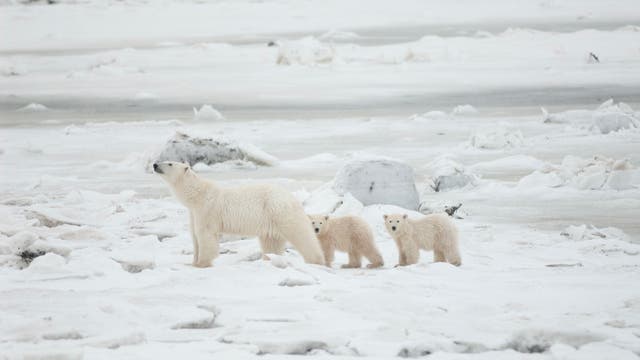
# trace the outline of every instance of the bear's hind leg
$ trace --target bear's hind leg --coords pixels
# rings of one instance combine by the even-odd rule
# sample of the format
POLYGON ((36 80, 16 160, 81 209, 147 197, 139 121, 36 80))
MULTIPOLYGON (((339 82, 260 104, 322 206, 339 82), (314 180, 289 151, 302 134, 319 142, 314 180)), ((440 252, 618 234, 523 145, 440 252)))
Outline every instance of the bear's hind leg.
POLYGON ((444 253, 440 249, 436 248, 435 250, 434 248, 434 262, 444 262, 446 261, 444 253))
POLYGON ((268 259, 266 254, 271 254, 280 255, 284 253, 285 247, 285 241, 276 236, 272 235, 267 235, 265 236, 260 236, 259 239, 262 252, 263 255, 263 259, 268 259))
POLYGON ((350 250, 348 254, 349 258, 349 260, 348 264, 346 264, 342 265, 342 268, 360 268, 361 266, 361 262, 362 254, 361 254, 355 250, 350 250))
POLYGON ((283 247, 285 241, 289 241, 297 251, 301 254, 306 263, 322 265, 326 262, 325 261, 320 243, 312 230, 307 217, 302 212, 301 215, 300 220, 289 223, 283 226, 279 231, 280 235, 277 237, 283 240, 283 247))

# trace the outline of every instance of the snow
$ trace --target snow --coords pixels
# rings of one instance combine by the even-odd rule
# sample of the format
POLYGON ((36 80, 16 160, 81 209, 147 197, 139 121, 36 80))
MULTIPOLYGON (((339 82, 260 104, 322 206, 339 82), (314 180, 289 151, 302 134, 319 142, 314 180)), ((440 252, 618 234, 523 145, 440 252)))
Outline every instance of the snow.
MULTIPOLYGON (((285 359, 304 354, 326 359, 421 357, 432 359, 637 359, 640 355, 640 289, 638 285, 640 246, 640 111, 640 69, 637 0, 554 0, 366 1, 313 0, 217 1, 60 0, 54 5, 0 0, 0 105, 0 359, 72 359, 285 359), (271 183, 292 191, 309 214, 358 215, 370 224, 386 265, 380 269, 340 269, 306 264, 293 248, 263 260, 256 238, 225 236, 213 268, 191 267, 193 252, 187 213, 156 175, 145 171, 171 140, 182 140, 188 137, 171 155, 189 157, 201 150, 205 156, 194 160, 193 169, 222 186, 271 183), (462 204, 453 220, 459 228, 463 266, 433 263, 431 253, 423 252, 419 264, 396 268, 397 250, 382 221, 384 213, 405 213, 415 218, 462 204), (371 203, 354 192, 337 192, 334 185, 345 165, 381 160, 403 163, 402 189, 385 192, 384 202, 412 201, 401 206, 371 203), (436 180, 450 185, 447 191, 432 191, 436 180), (242 155, 227 157, 229 148, 242 155)), ((336 253, 336 264, 347 262, 347 254, 336 253)))
POLYGON ((480 149, 487 149, 492 150, 516 147, 522 146, 524 142, 524 138, 520 130, 513 129, 509 129, 505 126, 501 126, 494 130, 485 130, 477 132, 470 137, 469 142, 471 146, 480 149))

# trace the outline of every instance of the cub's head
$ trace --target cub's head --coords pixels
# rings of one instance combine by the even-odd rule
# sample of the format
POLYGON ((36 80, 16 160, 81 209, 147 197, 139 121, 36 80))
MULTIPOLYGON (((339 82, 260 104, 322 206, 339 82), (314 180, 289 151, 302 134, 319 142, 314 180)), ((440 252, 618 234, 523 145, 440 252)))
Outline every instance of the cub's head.
POLYGON ((328 227, 327 226, 329 218, 329 216, 323 215, 309 215, 309 217, 311 224, 313 230, 316 235, 322 235, 326 233, 328 227))
POLYGON ((154 163, 153 166, 154 172, 158 174, 166 181, 170 184, 174 184, 184 177, 191 170, 188 164, 178 162, 164 161, 165 162, 154 163))
POLYGON ((406 230, 408 222, 408 214, 388 214, 390 215, 385 214, 383 217, 385 222, 386 229, 392 236, 402 234, 407 231, 406 230))

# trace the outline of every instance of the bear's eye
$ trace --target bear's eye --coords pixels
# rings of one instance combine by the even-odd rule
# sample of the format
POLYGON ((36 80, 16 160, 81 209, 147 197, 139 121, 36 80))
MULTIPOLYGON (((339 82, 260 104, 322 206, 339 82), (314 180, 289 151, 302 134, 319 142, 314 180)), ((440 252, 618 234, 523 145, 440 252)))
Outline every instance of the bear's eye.
POLYGON ((319 224, 322 225, 324 223, 320 222, 319 224))
POLYGON ((398 219, 397 223, 401 222, 399 221, 398 219))
POLYGON ((172 166, 171 162, 169 165, 170 166, 172 166))

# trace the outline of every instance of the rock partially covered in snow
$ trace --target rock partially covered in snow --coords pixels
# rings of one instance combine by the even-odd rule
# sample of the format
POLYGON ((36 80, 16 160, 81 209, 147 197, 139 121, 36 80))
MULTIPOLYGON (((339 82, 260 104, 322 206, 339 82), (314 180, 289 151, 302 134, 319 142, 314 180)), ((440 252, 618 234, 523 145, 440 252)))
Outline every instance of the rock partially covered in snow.
POLYGON ((475 185, 478 177, 466 170, 464 166, 448 157, 440 157, 427 165, 427 170, 430 175, 431 181, 432 182, 431 187, 435 192, 443 191, 475 185))
POLYGON ((555 187, 568 186, 583 190, 625 190, 640 187, 640 170, 636 169, 628 160, 616 160, 604 157, 597 156, 591 159, 586 159, 574 156, 566 156, 560 165, 549 165, 543 169, 522 178, 519 182, 518 186, 529 187, 555 187))
POLYGON ((401 162, 379 159, 381 160, 354 161, 347 164, 338 172, 334 180, 333 189, 340 195, 350 194, 364 205, 381 204, 388 204, 400 206, 406 209, 417 210, 419 203, 419 197, 415 185, 413 168, 401 162))
POLYGON ((197 121, 220 121, 225 119, 220 112, 210 105, 206 104, 201 106, 199 110, 193 107, 194 114, 193 119, 197 121))
POLYGON ((291 65, 295 64, 306 65, 312 65, 316 64, 329 63, 333 61, 335 57, 335 51, 332 46, 324 44, 312 37, 306 37, 298 40, 279 43, 279 49, 276 63, 279 65, 291 65))
POLYGON ((167 161, 177 161, 187 163, 193 166, 199 163, 210 165, 231 161, 243 161, 265 166, 273 166, 277 161, 277 159, 251 144, 242 144, 229 140, 221 138, 206 138, 192 137, 183 133, 177 132, 167 143, 161 152, 156 156, 151 158, 147 165, 148 170, 154 162, 167 161))
POLYGON ((469 141, 470 145, 476 148, 483 149, 494 149, 513 148, 521 146, 524 142, 524 138, 522 134, 519 130, 510 130, 505 127, 500 127, 495 130, 478 132, 472 135, 469 141))

